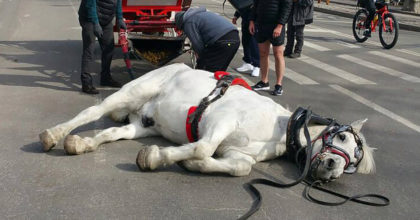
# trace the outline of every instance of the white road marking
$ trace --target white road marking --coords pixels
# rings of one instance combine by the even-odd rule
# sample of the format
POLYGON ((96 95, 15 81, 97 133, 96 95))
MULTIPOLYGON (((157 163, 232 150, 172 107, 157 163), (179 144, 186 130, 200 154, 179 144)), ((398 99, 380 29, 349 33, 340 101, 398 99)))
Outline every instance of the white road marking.
POLYGON ((337 41, 337 44, 345 47, 352 48, 361 48, 361 47, 353 43, 349 43, 342 41, 337 41))
MULTIPOLYGON (((353 35, 351 35, 336 31, 328 29, 323 28, 315 25, 311 24, 312 27, 317 29, 324 30, 329 33, 346 38, 351 39, 353 39, 355 42, 356 44, 356 41, 353 35)), ((366 41, 362 43, 365 43, 373 45, 382 47, 383 46, 379 43, 370 41, 366 41)), ((351 29, 350 26, 349 28, 351 29)))
POLYGON ((302 55, 300 60, 308 64, 323 70, 329 73, 339 77, 343 79, 347 80, 356 84, 376 84, 376 83, 358 76, 343 70, 330 65, 304 55, 302 55))
POLYGON ((420 83, 420 78, 401 72, 390 68, 360 59, 349 55, 341 54, 343 55, 338 55, 337 57, 353 62, 358 65, 361 65, 384 73, 393 76, 398 77, 404 80, 411 82, 420 83))
MULTIPOLYGON (((295 82, 300 85, 314 85, 319 84, 319 83, 309 78, 290 69, 286 68, 284 77, 285 77, 295 82)), ((270 59, 269 65, 269 69, 272 71, 276 71, 275 70, 274 60, 270 59)), ((252 82, 246 78, 245 80, 248 84, 252 85, 252 82)), ((243 56, 244 55, 243 52, 239 53, 243 56)), ((245 78, 244 76, 243 78, 245 78)), ((250 74, 249 75, 250 77, 250 74)))
POLYGON ((363 104, 373 109, 378 112, 379 112, 388 117, 406 126, 419 133, 420 133, 420 126, 413 123, 409 120, 394 113, 389 110, 382 107, 377 104, 362 97, 353 92, 342 87, 338 85, 330 85, 332 88, 342 93, 342 94, 346 95, 363 104))
POLYGON ((308 32, 323 33, 327 33, 331 32, 331 31, 323 29, 315 28, 308 28, 303 30, 305 31, 303 32, 308 32))
POLYGON ((404 58, 396 57, 398 56, 388 54, 382 51, 370 51, 369 53, 385 58, 399 62, 416 67, 420 67, 420 63, 415 62, 404 58))
POLYGON ((420 53, 419 53, 412 51, 404 49, 397 49, 395 50, 403 53, 406 53, 411 55, 420 57, 420 53))
POLYGON ((319 51, 328 51, 331 49, 315 44, 308 41, 305 41, 304 44, 306 46, 319 51))

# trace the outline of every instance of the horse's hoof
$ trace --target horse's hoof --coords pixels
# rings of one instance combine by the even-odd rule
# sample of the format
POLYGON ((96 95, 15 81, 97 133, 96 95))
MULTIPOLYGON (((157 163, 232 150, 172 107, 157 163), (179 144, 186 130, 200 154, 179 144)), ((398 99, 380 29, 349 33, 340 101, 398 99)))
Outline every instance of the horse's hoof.
POLYGON ((137 156, 136 162, 139 169, 144 171, 149 170, 153 170, 157 168, 160 164, 160 160, 159 149, 157 146, 153 145, 153 146, 146 147, 140 150, 137 156))
POLYGON ((57 143, 56 139, 54 137, 51 133, 49 129, 45 129, 41 134, 39 134, 40 141, 43 145, 43 150, 46 152, 51 150, 57 143))
POLYGON ((76 135, 69 135, 65 138, 64 143, 64 149, 68 155, 79 155, 85 152, 86 147, 84 146, 85 144, 82 138, 76 135))

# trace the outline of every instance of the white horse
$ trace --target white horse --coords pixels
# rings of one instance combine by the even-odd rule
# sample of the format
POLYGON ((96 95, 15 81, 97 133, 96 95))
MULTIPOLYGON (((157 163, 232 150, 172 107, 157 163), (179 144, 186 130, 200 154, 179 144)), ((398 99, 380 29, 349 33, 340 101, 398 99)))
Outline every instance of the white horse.
MULTIPOLYGON (((217 82, 212 73, 200 70, 195 70, 183 64, 173 64, 152 71, 127 84, 118 91, 106 98, 102 103, 88 108, 79 113, 75 118, 44 131, 39 135, 45 151, 49 151, 64 137, 64 149, 69 154, 81 154, 87 152, 95 151, 101 144, 122 139, 132 139, 159 135, 171 141, 180 145, 162 148, 154 145, 140 150, 137 159, 138 168, 152 170, 180 162, 189 170, 207 173, 218 172, 227 173, 234 176, 244 176, 250 173, 252 165, 258 162, 276 158, 286 153, 286 137, 287 123, 292 113, 267 97, 262 96, 241 86, 231 86, 223 96, 208 107, 202 116, 198 127, 199 133, 199 140, 190 144, 185 129, 188 108, 196 105, 213 90, 217 82), (121 127, 116 127, 105 129, 93 137, 80 137, 76 135, 68 135, 71 131, 80 126, 99 119, 106 115, 110 115, 113 120, 122 122, 128 117, 130 123, 121 127)), ((359 132, 365 120, 360 120, 351 124, 354 132, 345 131, 333 138, 333 144, 339 147, 348 153, 350 161, 346 161, 342 156, 325 151, 319 159, 319 165, 315 171, 315 176, 325 180, 338 178, 343 172, 347 163, 356 161, 355 150, 358 146, 353 135, 357 134, 364 141, 363 148, 364 156, 358 163, 358 173, 373 173, 375 166, 371 151, 359 132)), ((309 125, 309 133, 313 139, 327 126, 323 125, 309 125)), ((318 153, 322 147, 322 141, 315 141, 312 154, 318 153)), ((304 132, 300 132, 302 141, 304 132)))

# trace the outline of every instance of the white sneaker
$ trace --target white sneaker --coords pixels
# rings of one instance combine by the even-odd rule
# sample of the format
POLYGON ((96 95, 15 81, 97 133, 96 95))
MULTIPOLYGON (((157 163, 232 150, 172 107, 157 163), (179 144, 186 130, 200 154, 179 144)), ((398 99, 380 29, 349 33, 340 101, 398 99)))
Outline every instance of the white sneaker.
POLYGON ((239 72, 243 72, 252 71, 254 68, 254 66, 248 63, 244 63, 243 65, 235 69, 239 72))
POLYGON ((260 74, 260 68, 258 67, 254 67, 254 68, 251 74, 252 77, 258 77, 260 74))

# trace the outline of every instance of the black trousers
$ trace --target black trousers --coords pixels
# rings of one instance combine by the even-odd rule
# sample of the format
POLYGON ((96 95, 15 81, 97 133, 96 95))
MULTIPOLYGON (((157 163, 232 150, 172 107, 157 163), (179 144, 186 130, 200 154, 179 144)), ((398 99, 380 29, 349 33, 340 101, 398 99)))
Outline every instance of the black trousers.
POLYGON ((242 20, 241 28, 242 36, 242 42, 244 55, 243 60, 245 63, 249 63, 251 64, 255 67, 260 67, 260 61, 258 44, 255 38, 249 31, 249 14, 247 13, 243 13, 241 14, 242 20))
POLYGON ((290 19, 290 20, 287 25, 287 41, 285 49, 285 53, 292 53, 293 51, 293 45, 294 47, 294 54, 295 53, 301 53, 304 41, 304 29, 305 25, 301 25, 293 26, 293 19, 290 19), (294 42, 296 38, 296 43, 295 47, 294 44, 294 42))
MULTIPOLYGON (((93 72, 94 56, 95 43, 96 37, 94 34, 94 23, 90 22, 79 20, 82 30, 83 49, 81 67, 81 79, 82 85, 92 85, 93 83, 91 73, 93 72)), ((111 21, 110 23, 104 26, 101 26, 103 30, 103 37, 98 39, 102 51, 101 62, 101 80, 106 80, 111 78, 110 72, 110 68, 114 49, 114 42, 113 25, 111 21)))
POLYGON ((201 69, 206 70, 212 72, 221 71, 225 71, 238 50, 240 42, 238 31, 231 31, 219 39, 214 43, 212 45, 208 45, 204 50, 200 56, 197 61, 197 69, 201 69))

